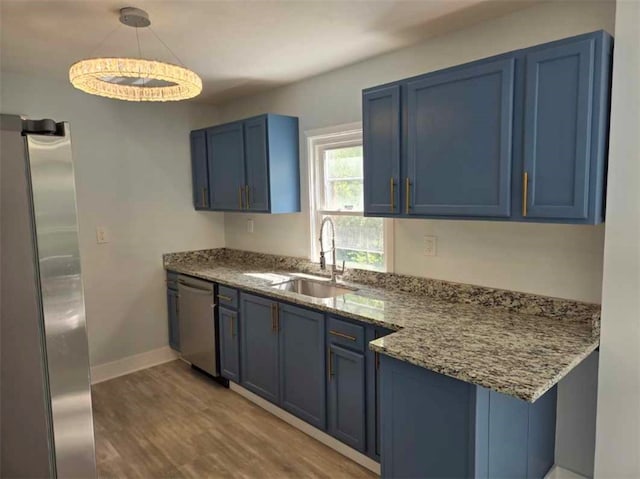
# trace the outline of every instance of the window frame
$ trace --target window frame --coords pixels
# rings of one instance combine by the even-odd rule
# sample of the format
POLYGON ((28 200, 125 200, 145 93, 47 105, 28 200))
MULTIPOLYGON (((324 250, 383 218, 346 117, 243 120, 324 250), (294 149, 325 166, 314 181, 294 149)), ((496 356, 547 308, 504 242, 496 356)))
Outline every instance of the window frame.
MULTIPOLYGON (((363 146, 361 121, 322 129, 310 130, 305 132, 307 143, 309 202, 310 234, 310 258, 313 262, 319 259, 319 243, 318 239, 323 215, 335 216, 357 216, 364 217, 364 211, 352 211, 319 209, 319 205, 324 205, 324 157, 324 151, 341 147, 363 146)), ((383 250, 384 260, 382 272, 394 272, 394 220, 390 218, 380 218, 383 222, 383 250)), ((331 254, 326 262, 331 265, 331 254)), ((363 269, 378 271, 368 268, 363 269)))

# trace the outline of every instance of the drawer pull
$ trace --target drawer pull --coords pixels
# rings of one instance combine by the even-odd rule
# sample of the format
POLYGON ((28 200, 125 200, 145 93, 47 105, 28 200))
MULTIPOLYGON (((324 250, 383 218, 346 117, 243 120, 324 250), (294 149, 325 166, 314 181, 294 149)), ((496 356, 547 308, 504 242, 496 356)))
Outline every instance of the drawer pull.
POLYGON ((334 330, 330 330, 329 333, 330 334, 334 336, 340 337, 354 342, 358 339, 356 337, 343 333, 334 330))
POLYGON ((395 196, 394 185, 395 187, 394 179, 392 176, 390 179, 390 208, 392 213, 395 212, 395 196))
POLYGON ((410 206, 410 189, 411 185, 409 177, 407 177, 406 179, 405 196, 406 194, 405 203, 405 208, 406 214, 409 214, 410 206))
POLYGON ((523 189, 522 210, 522 216, 526 218, 528 211, 527 213, 528 191, 528 172, 525 171, 523 174, 523 189))
POLYGON ((331 381, 334 375, 333 364, 333 354, 331 350, 331 349, 328 350, 329 356, 328 360, 329 362, 329 381, 331 381))
POLYGON ((222 300, 230 302, 233 301, 233 298, 229 296, 221 294, 218 294, 218 298, 222 300))
POLYGON ((234 338, 237 336, 236 326, 236 317, 234 314, 230 316, 230 317, 231 337, 234 338))
POLYGON ((276 325, 275 306, 276 306, 275 303, 272 303, 270 307, 271 307, 271 326, 272 332, 276 332, 276 325))

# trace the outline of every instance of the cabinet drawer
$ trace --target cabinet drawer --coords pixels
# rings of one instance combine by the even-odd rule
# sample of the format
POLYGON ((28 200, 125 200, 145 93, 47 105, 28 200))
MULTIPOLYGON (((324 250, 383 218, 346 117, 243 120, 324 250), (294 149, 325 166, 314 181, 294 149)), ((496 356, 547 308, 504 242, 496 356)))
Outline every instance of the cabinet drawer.
POLYGON ((177 290, 178 288, 177 279, 178 281, 178 273, 171 271, 167 271, 166 274, 166 278, 167 288, 177 290))
POLYGON ((229 308, 238 309, 238 289, 230 288, 225 286, 219 285, 217 298, 220 305, 229 308))
POLYGON ((336 318, 330 317, 328 321, 327 332, 328 341, 331 343, 343 346, 353 350, 362 352, 365 348, 365 330, 363 326, 358 325, 336 318))

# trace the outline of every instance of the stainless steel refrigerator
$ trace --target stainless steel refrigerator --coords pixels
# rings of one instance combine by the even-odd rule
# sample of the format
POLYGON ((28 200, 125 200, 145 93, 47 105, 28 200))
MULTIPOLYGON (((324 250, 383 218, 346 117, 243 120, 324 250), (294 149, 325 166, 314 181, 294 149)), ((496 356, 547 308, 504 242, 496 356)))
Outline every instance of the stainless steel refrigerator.
POLYGON ((57 123, 51 120, 30 121, 11 115, 0 115, 1 136, 0 141, 0 295, 1 308, 0 327, 0 477, 95 477, 96 473, 88 348, 82 278, 80 264, 74 176, 68 123, 57 123))

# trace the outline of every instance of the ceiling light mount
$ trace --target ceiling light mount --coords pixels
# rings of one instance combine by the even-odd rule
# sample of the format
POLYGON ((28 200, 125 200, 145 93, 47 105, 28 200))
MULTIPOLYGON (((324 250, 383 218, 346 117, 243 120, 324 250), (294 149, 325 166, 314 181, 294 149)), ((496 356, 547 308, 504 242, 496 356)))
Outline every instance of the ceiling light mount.
POLYGON ((132 7, 120 9, 119 21, 124 25, 136 28, 136 39, 138 43, 139 58, 121 57, 91 58, 79 61, 70 67, 69 78, 74 87, 90 94, 127 101, 177 101, 192 98, 200 94, 203 83, 197 74, 183 66, 181 61, 151 28, 149 30, 180 65, 153 60, 143 59, 140 53, 140 42, 138 36, 138 28, 150 27, 149 16, 144 10, 132 7))
POLYGON ((151 22, 149 16, 147 12, 141 9, 133 7, 126 7, 121 9, 120 10, 120 15, 119 19, 121 23, 129 27, 142 28, 150 26, 151 22))

